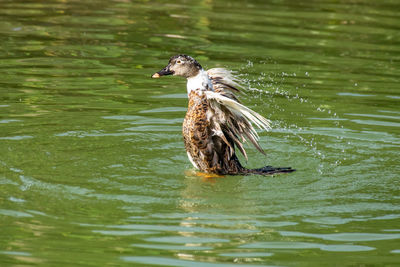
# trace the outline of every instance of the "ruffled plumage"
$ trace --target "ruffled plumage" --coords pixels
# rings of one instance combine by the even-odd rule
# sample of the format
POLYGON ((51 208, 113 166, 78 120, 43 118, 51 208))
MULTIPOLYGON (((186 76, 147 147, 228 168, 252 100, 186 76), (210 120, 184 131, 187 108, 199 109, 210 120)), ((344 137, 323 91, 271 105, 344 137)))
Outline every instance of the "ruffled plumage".
MULTIPOLYGON (((206 91, 205 93, 209 102, 210 110, 211 108, 214 115, 209 118, 212 122, 214 132, 218 135, 225 141, 227 135, 233 140, 235 144, 246 159, 247 160, 247 154, 243 146, 243 142, 249 140, 261 153, 265 154, 258 142, 259 138, 258 134, 252 124, 253 122, 259 129, 270 130, 270 121, 254 111, 246 107, 239 102, 235 94, 238 92, 241 87, 239 80, 234 77, 230 71, 222 68, 215 68, 207 71, 212 82, 214 91, 206 91)), ((231 150, 235 149, 233 145, 228 144, 231 150)))

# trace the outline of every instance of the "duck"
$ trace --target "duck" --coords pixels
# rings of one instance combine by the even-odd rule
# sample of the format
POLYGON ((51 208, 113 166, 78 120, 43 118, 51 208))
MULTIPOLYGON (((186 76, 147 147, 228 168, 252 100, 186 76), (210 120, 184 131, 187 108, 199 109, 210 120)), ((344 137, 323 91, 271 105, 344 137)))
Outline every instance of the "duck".
POLYGON ((251 169, 245 168, 240 162, 236 153, 236 148, 248 161, 248 157, 243 142, 249 141, 260 153, 265 154, 259 143, 259 136, 255 127, 267 131, 271 128, 271 122, 258 113, 240 103, 237 94, 243 89, 238 78, 234 77, 233 72, 224 68, 213 68, 206 70, 192 57, 184 54, 178 54, 170 58, 167 66, 152 75, 152 78, 158 78, 169 75, 180 76, 187 79, 188 108, 183 122, 182 131, 184 144, 189 160, 193 166, 201 172, 219 175, 247 175, 251 174, 270 175, 296 171, 290 167, 278 167, 266 166, 261 168, 251 169))

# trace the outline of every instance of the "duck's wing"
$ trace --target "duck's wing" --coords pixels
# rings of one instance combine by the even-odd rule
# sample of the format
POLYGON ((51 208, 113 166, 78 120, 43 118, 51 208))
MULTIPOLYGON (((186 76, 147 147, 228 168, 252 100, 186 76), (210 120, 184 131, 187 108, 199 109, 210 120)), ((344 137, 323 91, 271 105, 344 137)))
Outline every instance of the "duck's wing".
POLYGON ((241 104, 233 98, 228 97, 219 92, 205 91, 205 93, 210 105, 211 116, 209 118, 214 134, 219 136, 231 149, 231 153, 233 156, 234 150, 232 145, 228 140, 232 140, 247 160, 247 155, 243 147, 243 142, 249 140, 261 153, 265 154, 258 142, 259 137, 255 129, 252 124, 255 124, 258 128, 267 130, 270 129, 270 121, 254 111, 241 104))
POLYGON ((222 95, 235 100, 239 102, 235 94, 239 92, 242 87, 239 82, 240 82, 240 80, 232 75, 232 71, 222 68, 213 68, 206 71, 212 83, 214 92, 220 93, 222 95))

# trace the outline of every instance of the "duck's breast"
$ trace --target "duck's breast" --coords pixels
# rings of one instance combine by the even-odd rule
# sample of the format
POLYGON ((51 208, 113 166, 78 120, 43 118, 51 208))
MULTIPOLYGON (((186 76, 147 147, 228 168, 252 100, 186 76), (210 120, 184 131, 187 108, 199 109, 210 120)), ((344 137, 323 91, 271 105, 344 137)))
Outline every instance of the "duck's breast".
POLYGON ((207 115, 209 108, 209 104, 205 95, 201 91, 195 90, 190 92, 188 108, 183 125, 183 134, 185 147, 193 165, 201 170, 206 171, 210 166, 209 162, 212 162, 213 147, 212 149, 212 133, 210 127, 210 122, 207 117, 207 115))

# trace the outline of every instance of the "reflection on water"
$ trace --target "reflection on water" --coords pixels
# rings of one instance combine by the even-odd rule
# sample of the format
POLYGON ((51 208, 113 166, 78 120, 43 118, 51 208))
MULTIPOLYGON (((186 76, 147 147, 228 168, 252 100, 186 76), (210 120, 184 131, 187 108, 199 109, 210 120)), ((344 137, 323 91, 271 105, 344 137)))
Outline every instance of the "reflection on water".
POLYGON ((400 133, 398 42, 399 7, 394 1, 318 2, 296 3, 292 1, 207 1, 155 3, 147 1, 55 1, 48 2, 2 1, 0 5, 1 60, 2 78, 0 82, 0 223, 3 231, 0 240, 0 265, 13 266, 32 264, 66 266, 92 265, 231 266, 311 266, 352 264, 357 265, 393 265, 400 261, 399 197, 398 193, 400 170, 398 166, 400 133), (261 133, 261 144, 267 152, 267 158, 250 149, 248 167, 273 166, 291 166, 299 170, 289 175, 206 178, 195 175, 183 147, 181 127, 187 104, 184 81, 170 76, 155 83, 149 76, 160 68, 170 56, 184 52, 197 58, 205 68, 225 67, 235 70, 246 86, 241 98, 244 103, 273 121, 273 129, 268 133, 261 133))

